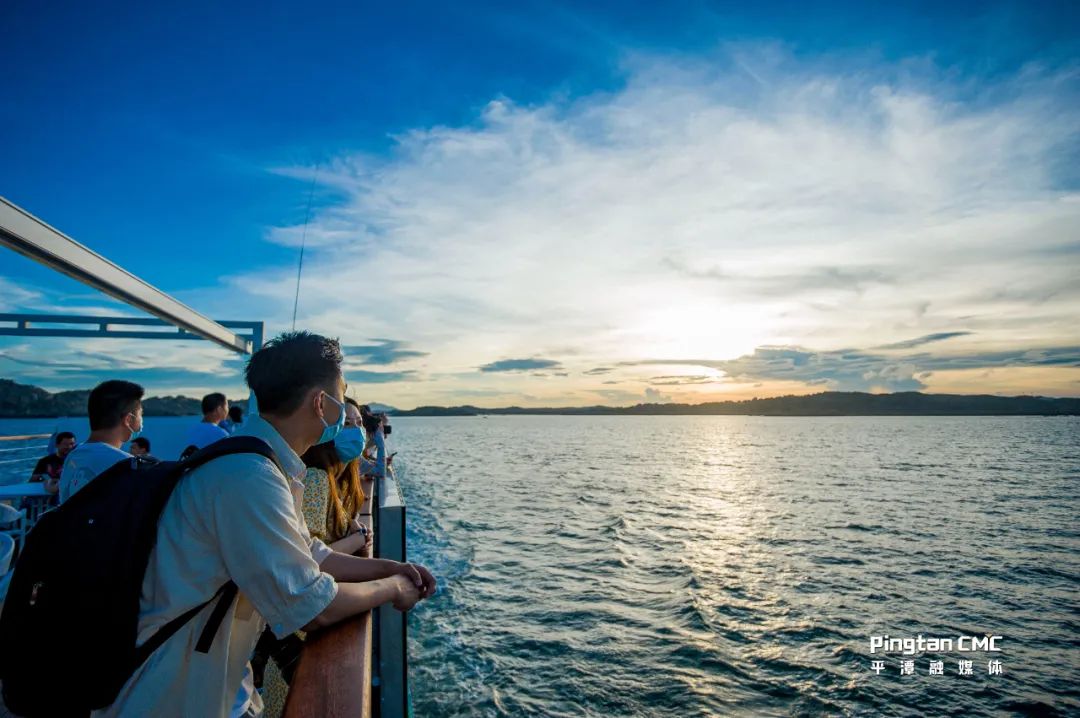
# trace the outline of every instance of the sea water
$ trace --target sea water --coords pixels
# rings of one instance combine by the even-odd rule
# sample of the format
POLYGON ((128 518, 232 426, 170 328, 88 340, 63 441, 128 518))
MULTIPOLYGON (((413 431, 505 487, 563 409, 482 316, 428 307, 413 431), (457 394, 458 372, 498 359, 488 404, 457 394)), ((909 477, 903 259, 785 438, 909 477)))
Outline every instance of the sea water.
MULTIPOLYGON (((480 418, 394 418, 392 441, 408 508, 410 558, 430 565, 440 580, 439 594, 415 608, 410 617, 410 683, 415 716, 557 716, 1080 715, 1080 417, 498 417, 480 418), (942 675, 930 675, 931 661, 941 663, 942 675)), ((161 458, 176 458, 191 418, 146 418, 146 433, 161 458)), ((56 420, 0 420, 2 434, 53 430, 56 420)), ((62 424, 85 437, 85 418, 62 424)))
POLYGON ((410 621, 412 703, 417 716, 518 715, 557 716, 1080 715, 1080 418, 1008 417, 496 417, 394 420, 409 515, 410 556, 433 566, 443 585, 439 595, 415 609, 410 621), (871 654, 872 636, 913 639, 993 641, 997 650, 871 654), (943 675, 929 675, 931 660, 942 663, 943 675), (971 675, 959 675, 960 660, 970 660, 971 675), (912 660, 913 673, 901 675, 903 660, 912 660), (1002 673, 988 673, 995 659, 1002 673))

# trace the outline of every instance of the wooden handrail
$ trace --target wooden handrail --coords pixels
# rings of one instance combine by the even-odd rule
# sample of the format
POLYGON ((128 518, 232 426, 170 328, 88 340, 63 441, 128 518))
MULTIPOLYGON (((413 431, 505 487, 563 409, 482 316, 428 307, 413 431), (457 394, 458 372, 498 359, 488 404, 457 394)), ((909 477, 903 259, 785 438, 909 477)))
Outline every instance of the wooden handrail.
POLYGON ((369 718, 371 703, 372 629, 371 613, 367 612, 329 628, 308 635, 289 689, 284 714, 285 718, 369 718))
POLYGON ((50 433, 43 434, 14 435, 8 436, 0 436, 0 441, 32 440, 35 439, 49 438, 53 435, 50 433))
MULTIPOLYGON (((373 660, 372 612, 367 612, 322 630, 308 634, 290 685, 283 714, 285 718, 370 718, 372 692, 371 679, 373 660)), ((359 519, 371 530, 371 482, 364 482, 365 502, 359 519)), ((372 556, 369 548, 367 556, 372 556)))

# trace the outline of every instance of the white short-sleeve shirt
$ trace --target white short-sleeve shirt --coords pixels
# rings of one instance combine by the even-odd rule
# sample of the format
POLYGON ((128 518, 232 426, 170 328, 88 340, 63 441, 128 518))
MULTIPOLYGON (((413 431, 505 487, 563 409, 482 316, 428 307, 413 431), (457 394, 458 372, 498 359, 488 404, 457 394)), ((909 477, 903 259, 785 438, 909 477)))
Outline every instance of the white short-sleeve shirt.
POLYGON ((309 623, 330 603, 338 591, 333 577, 320 572, 314 554, 322 544, 312 541, 296 509, 290 483, 305 471, 302 461, 266 420, 253 416, 241 432, 265 439, 275 451, 288 479, 269 460, 257 455, 225 456, 193 471, 179 483, 163 512, 141 596, 138 641, 141 645, 168 621, 211 597, 223 583, 233 579, 239 588, 239 596, 228 611, 208 653, 195 653, 195 646, 214 606, 209 605, 160 647, 126 683, 113 706, 94 714, 101 716, 227 716, 243 680, 246 664, 266 623, 281 638, 309 623))
POLYGON ((226 430, 216 424, 201 421, 190 428, 186 436, 186 442, 185 446, 194 445, 200 449, 221 439, 225 438, 230 435, 226 430))
POLYGON ((107 469, 124 459, 131 459, 132 455, 108 444, 96 441, 83 443, 75 448, 65 459, 59 482, 59 501, 63 502, 107 469))

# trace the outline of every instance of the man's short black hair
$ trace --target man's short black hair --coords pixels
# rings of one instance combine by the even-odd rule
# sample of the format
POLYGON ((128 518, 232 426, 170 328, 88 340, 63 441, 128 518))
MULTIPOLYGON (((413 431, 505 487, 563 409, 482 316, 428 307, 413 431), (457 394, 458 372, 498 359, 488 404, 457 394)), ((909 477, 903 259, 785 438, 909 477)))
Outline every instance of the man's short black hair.
POLYGON ((202 399, 201 403, 202 413, 205 415, 212 413, 225 405, 227 398, 223 393, 216 392, 205 395, 202 399))
POLYGON ((118 426, 127 415, 137 409, 144 394, 144 388, 135 383, 122 380, 110 380, 101 383, 91 391, 88 401, 88 417, 91 431, 110 429, 118 426))
POLYGON ((342 353, 338 340, 304 331, 293 331, 284 333, 269 341, 249 359, 245 372, 246 382, 255 395, 260 413, 287 415, 297 410, 306 394, 315 386, 330 391, 341 376, 342 353))
POLYGON ((243 418, 243 411, 241 407, 236 405, 231 405, 228 412, 228 418, 235 423, 241 423, 243 418))
POLYGON ((131 440, 132 445, 137 445, 141 448, 146 452, 149 453, 151 445, 148 439, 140 436, 135 438, 131 440))
POLYGON ((57 445, 69 438, 73 440, 77 437, 71 432, 67 431, 62 431, 64 432, 60 432, 56 435, 55 442, 57 445))

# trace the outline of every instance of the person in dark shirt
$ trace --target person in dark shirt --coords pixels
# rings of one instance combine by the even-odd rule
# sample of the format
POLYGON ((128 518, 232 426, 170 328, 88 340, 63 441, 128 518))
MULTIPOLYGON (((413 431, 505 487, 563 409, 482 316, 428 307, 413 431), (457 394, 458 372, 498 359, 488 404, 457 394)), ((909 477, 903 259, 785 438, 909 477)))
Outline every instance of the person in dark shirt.
POLYGON ((145 437, 139 436, 130 441, 129 452, 132 456, 138 457, 145 461, 157 463, 161 461, 150 453, 151 447, 150 441, 145 437))
POLYGON ((58 492, 59 479, 64 462, 67 456, 76 447, 76 439, 73 433, 64 431, 56 435, 56 451, 40 459, 35 466, 30 479, 31 483, 45 481, 45 490, 54 495, 58 492))

